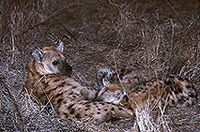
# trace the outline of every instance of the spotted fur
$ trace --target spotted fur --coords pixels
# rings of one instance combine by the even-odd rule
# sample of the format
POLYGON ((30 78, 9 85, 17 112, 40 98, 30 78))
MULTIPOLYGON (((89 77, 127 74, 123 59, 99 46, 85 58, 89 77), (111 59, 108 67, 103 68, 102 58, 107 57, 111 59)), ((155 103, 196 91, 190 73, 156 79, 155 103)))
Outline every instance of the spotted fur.
POLYGON ((73 79, 69 77, 71 73, 72 69, 66 61, 66 59, 62 52, 64 47, 62 41, 57 48, 53 47, 45 47, 42 49, 38 49, 34 50, 32 54, 34 58, 29 62, 27 67, 28 71, 28 78, 26 82, 26 87, 30 93, 34 95, 42 102, 51 102, 56 109, 57 113, 62 117, 66 118, 70 118, 79 120, 92 119, 98 123, 102 122, 107 121, 113 118, 128 117, 132 117, 132 112, 126 108, 106 102, 100 101, 93 101, 96 96, 96 91, 91 90, 86 87, 82 86, 77 82, 73 79))
MULTIPOLYGON (((107 83, 103 83, 104 85, 102 89, 99 93, 101 93, 102 94, 98 94, 99 98, 105 101, 110 102, 118 102, 127 107, 130 108, 135 111, 135 109, 140 110, 144 109, 146 105, 150 106, 151 110, 157 108, 158 104, 161 104, 161 106, 184 106, 191 105, 195 103, 197 99, 197 94, 195 90, 194 85, 187 80, 183 79, 179 76, 169 75, 163 78, 157 79, 152 79, 148 80, 148 78, 141 75, 136 74, 132 72, 128 74, 123 76, 122 80, 116 84, 111 82, 107 81, 107 83), (117 95, 122 95, 118 98, 117 95), (126 95, 122 93, 126 92, 126 95)), ((107 76, 106 75, 102 76, 100 76, 104 74, 100 73, 102 74, 98 74, 99 78, 103 78, 99 81, 108 80, 111 75, 107 76)), ((109 74, 114 73, 112 70, 109 74)), ((109 70, 106 71, 109 72, 109 70)))

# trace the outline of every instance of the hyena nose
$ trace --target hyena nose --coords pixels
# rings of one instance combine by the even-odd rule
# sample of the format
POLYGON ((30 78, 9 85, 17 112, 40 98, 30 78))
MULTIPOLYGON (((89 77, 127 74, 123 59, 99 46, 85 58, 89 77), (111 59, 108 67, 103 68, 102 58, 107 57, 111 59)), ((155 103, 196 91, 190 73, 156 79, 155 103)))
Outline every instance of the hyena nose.
POLYGON ((68 64, 66 60, 64 60, 61 65, 62 65, 61 68, 61 75, 70 76, 72 73, 72 67, 68 64))

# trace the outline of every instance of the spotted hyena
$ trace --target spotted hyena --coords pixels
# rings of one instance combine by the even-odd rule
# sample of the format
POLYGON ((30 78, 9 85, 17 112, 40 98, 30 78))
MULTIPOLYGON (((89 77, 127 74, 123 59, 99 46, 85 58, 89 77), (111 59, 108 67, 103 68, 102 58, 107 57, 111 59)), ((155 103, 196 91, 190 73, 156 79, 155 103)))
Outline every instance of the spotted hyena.
POLYGON ((58 114, 65 118, 69 118, 81 120, 86 119, 92 119, 97 122, 102 122, 107 121, 113 118, 128 117, 132 117, 132 111, 128 110, 128 109, 121 106, 106 102, 94 100, 97 94, 97 92, 93 90, 88 89, 87 87, 81 86, 78 82, 73 79, 69 77, 72 71, 71 66, 67 63, 64 54, 63 56, 64 45, 61 41, 57 48, 51 46, 40 49, 35 49, 32 54, 34 58, 29 62, 27 66, 28 72, 28 77, 26 83, 26 87, 30 93, 37 97, 41 102, 51 102, 55 108, 58 114))
POLYGON ((157 108, 158 104, 161 104, 161 106, 185 106, 190 105, 196 102, 197 98, 197 94, 195 90, 194 85, 187 80, 183 79, 179 76, 169 75, 165 77, 161 78, 153 79, 149 79, 141 74, 135 74, 134 72, 130 72, 122 77, 118 75, 119 81, 121 77, 121 82, 115 83, 112 82, 113 76, 116 76, 117 74, 111 70, 107 68, 103 68, 105 69, 100 69, 97 74, 97 78, 99 83, 102 88, 99 92, 98 95, 99 100, 102 100, 108 102, 112 102, 116 104, 120 103, 128 108, 131 108, 134 112, 136 109, 139 110, 143 110, 148 103, 149 105, 152 110, 156 108, 157 108))

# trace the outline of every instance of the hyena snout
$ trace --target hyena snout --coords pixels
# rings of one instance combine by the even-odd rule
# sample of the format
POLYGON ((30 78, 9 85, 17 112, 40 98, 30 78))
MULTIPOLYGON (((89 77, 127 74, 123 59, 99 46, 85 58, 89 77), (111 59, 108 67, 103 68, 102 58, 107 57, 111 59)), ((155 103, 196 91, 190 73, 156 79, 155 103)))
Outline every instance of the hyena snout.
POLYGON ((61 74, 61 75, 70 76, 72 73, 72 67, 68 64, 66 60, 62 61, 61 62, 61 63, 58 68, 61 74))

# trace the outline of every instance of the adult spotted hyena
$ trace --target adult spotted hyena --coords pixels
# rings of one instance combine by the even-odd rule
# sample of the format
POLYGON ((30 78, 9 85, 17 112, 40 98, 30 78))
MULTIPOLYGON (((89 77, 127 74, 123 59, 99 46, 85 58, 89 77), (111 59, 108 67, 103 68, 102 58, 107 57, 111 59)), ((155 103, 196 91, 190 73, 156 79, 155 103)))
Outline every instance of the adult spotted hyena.
POLYGON ((95 101, 96 91, 90 90, 86 87, 82 86, 77 82, 73 79, 69 77, 71 73, 72 69, 66 61, 66 59, 63 54, 64 44, 61 42, 57 48, 51 46, 40 49, 35 49, 32 54, 34 58, 29 62, 27 66, 28 72, 28 78, 26 82, 26 87, 30 93, 34 94, 41 102, 47 102, 47 101, 51 102, 56 109, 59 115, 65 118, 71 118, 81 120, 88 118, 92 119, 97 122, 102 122, 107 121, 113 118, 128 117, 132 117, 132 111, 120 106, 111 103, 100 101, 95 101))

